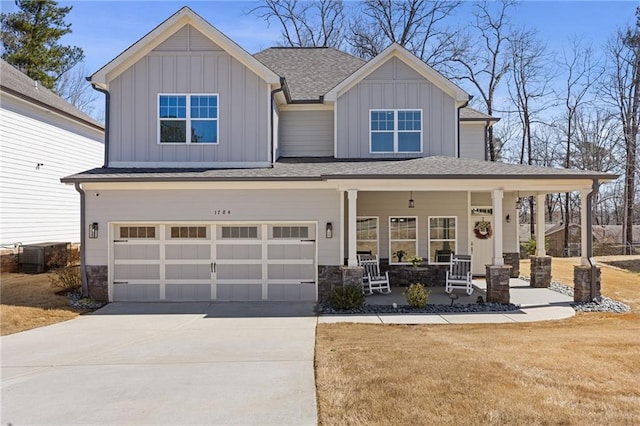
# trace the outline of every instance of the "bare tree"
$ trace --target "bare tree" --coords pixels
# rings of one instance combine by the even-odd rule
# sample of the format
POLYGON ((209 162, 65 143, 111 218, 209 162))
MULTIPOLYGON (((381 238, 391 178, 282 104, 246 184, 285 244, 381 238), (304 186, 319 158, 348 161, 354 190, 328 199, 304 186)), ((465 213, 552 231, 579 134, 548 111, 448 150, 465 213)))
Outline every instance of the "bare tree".
MULTIPOLYGON (((574 37, 569 42, 569 48, 562 51, 561 59, 557 64, 565 76, 563 91, 557 95, 563 98, 564 114, 557 124, 562 132, 565 145, 563 167, 571 168, 571 160, 573 151, 572 146, 575 138, 577 114, 579 109, 592 100, 589 95, 603 72, 597 59, 593 60, 594 54, 593 49, 581 40, 574 37)), ((571 195, 567 192, 564 196, 564 237, 563 246, 566 250, 569 245, 569 226, 572 219, 571 202, 571 195)))
MULTIPOLYGON (((468 36, 461 39, 464 45, 458 49, 461 53, 454 58, 455 65, 458 71, 452 72, 454 78, 471 83, 479 93, 482 100, 485 111, 490 115, 494 114, 496 93, 504 76, 509 72, 510 62, 508 51, 508 42, 511 32, 509 13, 515 6, 515 0, 503 0, 496 3, 490 2, 474 3, 474 13, 475 21, 470 27, 468 36), (474 43, 469 41, 478 40, 474 43)), ((495 143, 493 127, 488 127, 487 132, 488 147, 486 147, 488 160, 497 161, 499 152, 498 148, 495 143)))
POLYGON ((61 77, 57 80, 55 90, 61 97, 82 111, 89 115, 93 114, 95 110, 94 102, 97 98, 96 93, 87 81, 85 77, 88 73, 83 62, 77 65, 77 66, 61 75, 61 77))
POLYGON ((249 12, 270 22, 275 19, 280 25, 283 45, 293 47, 340 47, 344 41, 345 14, 342 0, 318 0, 310 1, 288 0, 264 0, 263 4, 253 9, 249 12))
POLYGON ((349 43, 352 47, 354 54, 368 60, 376 56, 390 44, 397 43, 413 53, 432 67, 438 68, 451 59, 455 55, 452 51, 455 47, 455 32, 444 25, 442 21, 453 13, 461 1, 391 0, 366 0, 361 5, 360 14, 352 20, 350 27, 349 43))
POLYGON ((636 22, 634 26, 618 31, 607 47, 610 62, 608 77, 602 89, 608 99, 617 109, 624 136, 626 156, 625 165, 624 205, 624 219, 623 223, 625 243, 630 248, 633 244, 633 231, 635 196, 635 187, 637 168, 637 141, 640 122, 640 6, 636 11, 636 22))

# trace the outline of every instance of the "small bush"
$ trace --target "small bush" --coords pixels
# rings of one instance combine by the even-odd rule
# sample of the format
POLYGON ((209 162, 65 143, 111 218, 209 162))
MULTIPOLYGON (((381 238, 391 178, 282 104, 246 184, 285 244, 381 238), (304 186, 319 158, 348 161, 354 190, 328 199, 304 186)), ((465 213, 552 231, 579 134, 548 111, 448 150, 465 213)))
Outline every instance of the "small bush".
POLYGON ((428 298, 430 294, 430 290, 425 289, 425 287, 420 283, 411 284, 411 285, 403 294, 405 297, 409 306, 416 308, 424 308, 428 302, 428 298))
POLYGON ((337 287, 330 292, 327 299, 334 309, 344 310, 348 310, 360 308, 364 304, 365 298, 362 289, 362 287, 354 285, 349 285, 341 287, 337 287))
POLYGON ((49 277, 50 284, 52 288, 59 289, 63 292, 73 292, 81 287, 80 265, 68 265, 54 270, 53 276, 49 277))

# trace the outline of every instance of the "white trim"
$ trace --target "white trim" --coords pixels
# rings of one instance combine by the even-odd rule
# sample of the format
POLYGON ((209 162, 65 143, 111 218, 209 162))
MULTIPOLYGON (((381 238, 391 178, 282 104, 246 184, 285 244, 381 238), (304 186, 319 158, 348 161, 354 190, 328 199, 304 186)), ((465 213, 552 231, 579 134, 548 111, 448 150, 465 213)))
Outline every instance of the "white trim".
MULTIPOLYGON (((187 162, 139 162, 135 161, 131 162, 123 161, 117 162, 110 162, 108 167, 115 168, 193 168, 209 168, 213 169, 228 168, 266 168, 271 166, 271 162, 187 162)), ((163 143, 159 146, 185 146, 185 143, 163 143)), ((193 145, 204 146, 208 145, 213 146, 218 146, 218 144, 208 143, 210 144, 195 144, 193 145)), ((162 170, 158 170, 158 172, 162 172, 162 170)))
POLYGON ((357 256, 356 224, 357 212, 357 204, 358 190, 351 189, 347 190, 348 200, 348 267, 355 267, 358 265, 357 256))
MULTIPOLYGON (((380 253, 380 242, 379 244, 380 236, 380 221, 379 216, 356 216, 356 222, 360 219, 376 219, 376 238, 375 242, 376 246, 376 253, 379 257, 380 253)), ((364 241, 371 242, 374 240, 358 240, 356 234, 356 250, 358 241, 364 241)))
POLYGON ((346 226, 344 226, 345 222, 345 204, 344 200, 345 196, 344 191, 337 191, 340 197, 339 208, 340 219, 339 220, 339 246, 340 244, 339 251, 339 261, 340 265, 344 265, 345 253, 345 232, 346 226))
POLYGON ((143 37, 91 76, 91 82, 104 89, 108 89, 109 83, 128 68, 178 31, 183 27, 188 24, 208 38, 268 83, 278 84, 280 80, 279 76, 264 65, 213 26, 187 7, 183 7, 177 12, 143 37))
POLYGON ((333 131, 334 153, 334 158, 338 158, 338 103, 334 101, 334 121, 333 125, 334 125, 333 131))
POLYGON ((315 103, 311 104, 288 104, 280 105, 280 111, 333 111, 334 109, 333 104, 321 103, 315 103))
POLYGON ((418 256, 419 254, 419 216, 397 215, 388 216, 388 253, 389 265, 406 265, 411 263, 409 262, 392 262, 393 254, 391 249, 391 245, 392 241, 397 242, 409 242, 414 241, 415 245, 415 255, 418 256), (391 219, 394 218, 415 219, 416 233, 416 239, 396 239, 392 240, 391 235, 391 219))
POLYGON ((536 256, 542 257, 546 256, 545 237, 545 204, 546 194, 542 193, 536 195, 536 214, 535 218, 536 250, 536 256))
POLYGON ((493 248, 492 265, 500 266, 504 265, 503 250, 503 209, 504 191, 501 189, 494 189, 491 193, 492 200, 494 237, 493 238, 493 248))
POLYGON ((386 109, 369 109, 369 154, 393 154, 397 153, 408 154, 416 154, 423 153, 424 116, 422 108, 406 109, 386 109), (398 112, 420 112, 420 120, 421 128, 419 132, 420 134, 420 147, 419 151, 400 151, 398 146, 399 142, 399 133, 415 133, 415 130, 411 131, 403 130, 402 132, 398 127, 398 112), (393 112, 394 129, 390 131, 388 130, 378 130, 374 131, 371 127, 372 123, 372 112, 393 112), (372 151, 372 136, 374 132, 379 133, 393 133, 393 151, 372 151))
POLYGON ((588 219, 587 196, 592 192, 591 188, 587 189, 580 190, 580 205, 581 209, 580 214, 581 220, 580 224, 581 238, 581 266, 590 266, 590 262, 587 256, 587 244, 589 236, 588 235, 589 231, 587 227, 588 219))
POLYGON ((422 61, 397 43, 393 43, 377 56, 356 71, 326 94, 323 98, 327 101, 334 101, 365 78, 382 65, 389 59, 395 57, 401 60, 411 68, 444 92, 453 97, 457 104, 463 104, 469 100, 469 96, 466 92, 422 61))
POLYGON ((447 241, 449 242, 453 240, 454 245, 456 252, 458 249, 458 216, 452 215, 438 215, 434 216, 427 216, 427 256, 428 264, 433 265, 441 265, 448 264, 447 262, 443 262, 431 261, 430 254, 431 242, 442 242, 447 241), (430 224, 431 219, 440 219, 438 218, 450 219, 454 219, 454 232, 455 238, 443 239, 431 239, 431 228, 430 224))
POLYGON ((220 126, 220 97, 218 93, 158 93, 156 106, 157 128, 157 144, 161 146, 170 145, 185 146, 183 145, 205 146, 209 145, 214 146, 220 144, 219 132, 220 126), (185 102, 186 114, 185 118, 164 118, 160 117, 160 98, 163 96, 172 96, 176 97, 185 96, 185 102), (191 116, 191 99, 195 96, 207 96, 216 98, 216 118, 199 118, 193 119, 191 116), (207 142, 197 143, 191 141, 191 124, 193 120, 198 121, 211 121, 216 123, 216 142, 207 142), (161 142, 161 121, 166 121, 185 122, 185 142, 161 142))

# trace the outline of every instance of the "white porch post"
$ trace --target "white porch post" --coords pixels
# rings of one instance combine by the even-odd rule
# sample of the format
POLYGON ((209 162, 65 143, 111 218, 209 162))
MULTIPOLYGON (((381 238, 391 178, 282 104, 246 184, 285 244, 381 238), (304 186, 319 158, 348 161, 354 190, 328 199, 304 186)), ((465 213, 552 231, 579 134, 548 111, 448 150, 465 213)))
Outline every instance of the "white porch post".
POLYGON ((492 191, 492 205, 494 221, 493 254, 492 265, 499 266, 504 265, 503 250, 503 191, 502 189, 496 189, 492 191))
POLYGON ((356 238, 357 216, 357 190, 351 189, 347 190, 348 198, 348 267, 355 267, 358 265, 357 260, 357 242, 356 238))
POLYGON ((536 226, 535 230, 536 234, 536 256, 541 257, 546 256, 545 243, 545 202, 546 194, 536 194, 536 226))
POLYGON ((588 227, 588 216, 590 212, 588 210, 587 200, 587 196, 591 193, 592 189, 584 189, 580 191, 581 213, 581 265, 586 266, 591 266, 587 257, 588 248, 587 247, 589 235, 590 235, 588 227))

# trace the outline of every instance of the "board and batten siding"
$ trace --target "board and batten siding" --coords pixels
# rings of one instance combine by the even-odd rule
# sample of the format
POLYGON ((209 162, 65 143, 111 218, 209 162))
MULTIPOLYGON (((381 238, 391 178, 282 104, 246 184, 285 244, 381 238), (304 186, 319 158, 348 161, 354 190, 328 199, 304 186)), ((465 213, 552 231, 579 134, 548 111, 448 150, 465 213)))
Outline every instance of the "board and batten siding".
MULTIPOLYGON (((224 223, 229 222, 248 222, 257 223, 273 221, 295 221, 318 222, 318 265, 340 265, 339 253, 340 211, 340 192, 333 190, 314 189, 262 190, 204 190, 87 190, 86 217, 88 222, 98 222, 100 230, 107 230, 109 222, 124 222, 183 223, 192 221, 224 223), (334 237, 326 240, 324 231, 326 222, 332 222, 334 237), (217 210, 231 212, 226 214, 214 214, 217 210)), ((100 232, 99 239, 87 239, 87 265, 107 265, 109 246, 107 232, 100 232)))
MULTIPOLYGON (((460 254, 468 254, 468 205, 467 192, 413 192, 413 198, 415 202, 415 208, 408 209, 407 204, 409 197, 409 192, 372 192, 362 191, 358 193, 357 206, 357 216, 374 216, 379 218, 379 228, 378 235, 379 243, 378 250, 380 258, 389 258, 389 217, 417 217, 418 225, 418 255, 426 259, 428 258, 428 216, 457 216, 457 245, 456 252, 460 254)), ((345 253, 349 253, 346 246, 349 242, 345 242, 345 253)))
POLYGON ((456 111, 454 99, 412 69, 398 58, 393 57, 337 99, 337 158, 406 158, 441 155, 446 156, 456 156, 456 111), (423 153, 398 153, 394 154, 370 153, 370 144, 369 113, 370 109, 422 109, 423 121, 423 153))
POLYGON ((334 152, 334 145, 333 141, 334 135, 334 115, 333 111, 328 110, 326 111, 282 111, 280 114, 280 131, 279 152, 282 157, 322 157, 333 156, 334 152))
POLYGON ((160 163, 264 162, 269 161, 269 93, 267 83, 254 73, 192 27, 187 25, 129 68, 109 82, 111 101, 109 156, 110 166, 116 166, 120 163, 160 163), (170 94, 218 94, 218 114, 219 144, 158 144, 158 97, 159 93, 170 94))
POLYGON ((3 95, 0 110, 0 189, 1 193, 0 212, 0 245, 20 243, 27 244, 49 242, 80 242, 80 197, 74 186, 62 184, 59 179, 66 176, 101 166, 104 159, 103 131, 92 129, 19 100, 3 95))
POLYGON ((460 122, 460 158, 468 158, 481 160, 485 160, 485 131, 486 123, 482 122, 460 122))

